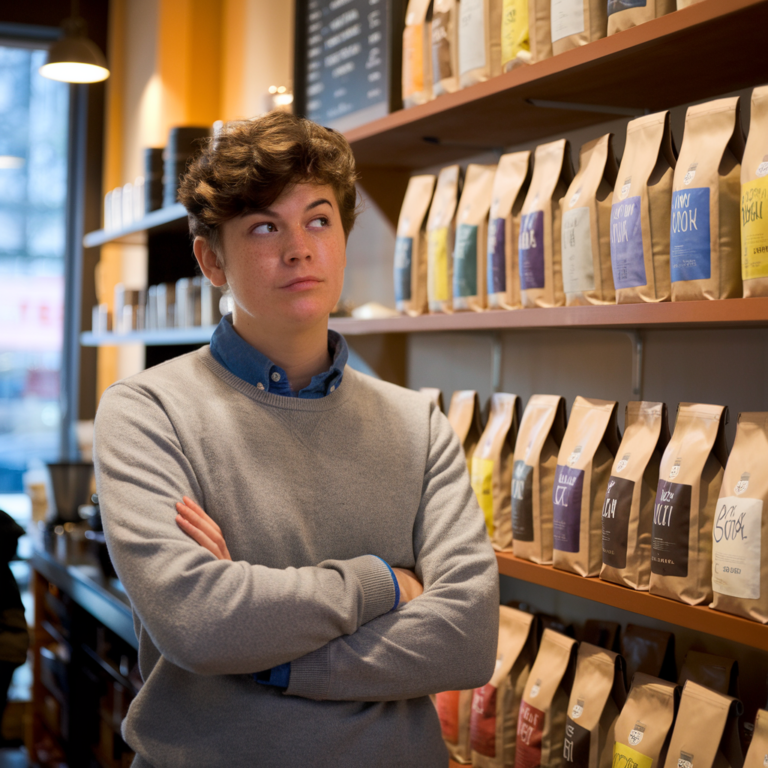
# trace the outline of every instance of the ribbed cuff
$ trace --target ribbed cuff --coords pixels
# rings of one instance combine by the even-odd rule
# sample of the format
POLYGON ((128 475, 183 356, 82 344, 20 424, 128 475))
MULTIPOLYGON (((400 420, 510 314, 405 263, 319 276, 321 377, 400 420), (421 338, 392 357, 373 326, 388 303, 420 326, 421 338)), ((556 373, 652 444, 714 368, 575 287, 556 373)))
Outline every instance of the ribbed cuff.
POLYGON ((393 574, 388 564, 379 557, 371 555, 356 558, 348 562, 360 582, 363 594, 363 608, 360 626, 392 610, 396 600, 396 591, 393 581, 393 574))
POLYGON ((327 698, 330 684, 330 649, 328 644, 321 648, 291 662, 291 667, 289 684, 285 694, 320 700, 327 698))

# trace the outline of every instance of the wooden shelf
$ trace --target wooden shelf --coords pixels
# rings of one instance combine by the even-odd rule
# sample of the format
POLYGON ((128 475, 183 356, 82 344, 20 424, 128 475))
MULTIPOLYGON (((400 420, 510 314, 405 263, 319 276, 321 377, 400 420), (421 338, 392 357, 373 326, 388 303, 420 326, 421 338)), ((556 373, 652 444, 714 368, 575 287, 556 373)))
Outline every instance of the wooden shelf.
POLYGON ((88 233, 84 237, 83 244, 85 248, 97 247, 112 242, 141 242, 142 238, 137 236, 149 231, 178 230, 184 233, 187 229, 187 211, 181 203, 177 203, 171 206, 152 211, 128 227, 117 230, 99 230, 88 233))
POLYGON ((516 558, 512 553, 496 553, 500 574, 533 583, 634 613, 757 648, 768 652, 768 627, 747 619, 712 610, 705 606, 691 606, 645 592, 639 592, 595 578, 585 578, 547 566, 540 565, 516 558))
POLYGON ((147 346, 159 346, 193 344, 204 344, 209 342, 216 326, 202 326, 187 328, 174 328, 162 330, 152 330, 134 331, 126 333, 101 333, 85 332, 81 333, 81 345, 89 347, 118 346, 129 344, 143 344, 147 346))

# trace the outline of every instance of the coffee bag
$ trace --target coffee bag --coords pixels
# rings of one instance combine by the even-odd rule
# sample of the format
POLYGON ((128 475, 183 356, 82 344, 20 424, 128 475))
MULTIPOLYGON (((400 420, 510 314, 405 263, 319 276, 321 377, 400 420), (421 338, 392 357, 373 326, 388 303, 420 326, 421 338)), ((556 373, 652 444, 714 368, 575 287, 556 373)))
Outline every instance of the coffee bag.
POLYGON ((501 156, 494 179, 488 229, 487 262, 487 281, 488 307, 494 309, 509 309, 520 307, 518 264, 518 242, 521 210, 529 180, 530 151, 522 151, 501 156))
POLYGON ((520 418, 520 399, 515 395, 495 392, 491 397, 489 418, 479 442, 472 455, 471 464, 471 482, 484 516, 494 549, 501 551, 512 549, 511 501, 510 501, 514 458, 514 449, 520 418))
POLYGON ((429 311, 434 312, 452 312, 453 256, 455 233, 455 217, 460 191, 460 169, 458 165, 443 167, 439 173, 433 199, 427 221, 428 280, 427 285, 429 311))
POLYGON ((529 20, 529 0, 503 0, 501 38, 501 55, 502 71, 507 72, 519 66, 531 63, 529 20))
POLYGON ((689 680, 699 685, 704 686, 722 694, 738 697, 738 663, 733 659, 691 650, 686 654, 677 684, 683 686, 689 680))
POLYGON ((754 730, 753 737, 746 755, 744 764, 744 768, 764 768, 768 763, 768 711, 763 709, 758 710, 754 726, 754 730))
POLYGON ((459 87, 458 68, 458 46, 459 0, 434 0, 431 29, 432 35, 432 57, 433 91, 436 96, 457 91, 459 87))
POLYGON ((675 0, 608 0, 607 7, 607 32, 609 36, 616 33, 636 26, 676 10, 675 0))
POLYGON ((528 0, 531 55, 534 62, 538 62, 553 56, 551 30, 551 0, 528 0))
POLYGON ((625 149, 612 199, 611 226, 611 259, 617 303, 661 302, 671 300, 669 256, 671 246, 669 241, 672 188, 675 159, 668 112, 661 112, 632 120, 628 125, 625 149))
POLYGON ((582 46, 606 36, 607 32, 607 9, 605 0, 551 0, 551 24, 552 46, 554 55, 582 46))
POLYGON ((583 145, 580 154, 580 167, 561 202, 562 211, 561 247, 563 283, 567 305, 615 304, 615 296, 610 251, 611 201, 618 171, 611 133, 583 145))
POLYGON ((454 311, 467 310, 481 311, 485 309, 487 301, 486 284, 486 251, 488 239, 488 219, 496 166, 471 164, 467 168, 464 185, 457 213, 457 225, 453 259, 453 307, 454 311))
POLYGON ((654 509, 650 591, 694 606, 712 600, 712 539, 713 523, 727 455, 724 428, 727 418, 727 409, 722 406, 681 403, 678 408, 677 421, 673 435, 663 455, 654 509))
POLYGON ((710 607, 768 624, 768 509, 765 509, 768 496, 768 413, 740 413, 735 439, 724 474, 713 525, 713 548, 712 581, 714 598, 710 607))
POLYGON ((440 389, 436 388, 428 387, 422 387, 419 391, 423 394, 427 396, 430 400, 436 404, 440 411, 444 411, 442 393, 440 389))
POLYGON ((474 690, 470 722, 470 736, 472 751, 472 764, 478 768, 512 768, 515 764, 515 753, 518 717, 521 699, 535 656, 535 634, 533 630, 534 616, 506 606, 500 606, 499 635, 496 666, 492 678, 485 686, 474 690))
POLYGON ((750 128, 741 168, 741 246, 743 289, 743 297, 768 296, 768 85, 753 89, 751 101, 750 128))
POLYGON ((431 0, 409 0, 406 14, 405 27, 403 36, 402 85, 403 105, 409 107, 425 103, 432 98, 431 49, 431 29, 430 12, 431 0))
POLYGON ((672 301, 735 298, 742 295, 740 248, 740 180, 744 141, 740 117, 739 96, 715 101, 688 108, 683 141, 674 176, 671 218, 670 249, 672 301))
POLYGON ((553 566, 587 577, 598 575, 602 564, 602 510, 611 470, 620 442, 617 423, 617 402, 606 401, 576 397, 558 457, 553 495, 553 566))
POLYGON ((461 0, 458 37, 459 41, 459 66, 460 86, 464 88, 501 74, 501 40, 502 0, 461 0))
POLYGON ((600 577, 605 580, 642 591, 649 590, 651 567, 651 544, 654 504, 659 478, 659 469, 661 458, 670 438, 666 405, 662 403, 642 402, 631 402, 626 406, 625 431, 612 468, 602 512, 602 566, 600 577))
POLYGON ((436 694, 435 705, 437 710, 444 742, 452 759, 457 762, 468 765, 471 761, 470 724, 473 690, 465 691, 447 691, 436 694))
POLYGON ((545 629, 537 655, 524 689, 517 722, 515 768, 561 768, 567 711, 572 681, 574 659, 577 645, 575 640, 547 629, 545 629))
POLYGON ((675 643, 675 638, 673 634, 661 630, 644 627, 632 624, 628 624, 620 642, 621 652, 627 667, 627 677, 630 682, 636 674, 645 674, 671 681, 676 680, 675 643))
POLYGON ((534 169, 531 183, 522 208, 518 249, 521 299, 523 307, 545 307, 562 306, 565 302, 563 287, 561 263, 561 215, 560 200, 564 196, 573 177, 569 143, 564 138, 557 141, 537 146, 534 155, 534 169))
POLYGON ((423 314, 427 309, 427 257, 426 236, 424 227, 435 184, 435 177, 431 175, 413 176, 409 181, 398 221, 394 265, 394 276, 396 307, 399 311, 414 315, 423 314))
POLYGON ((477 392, 470 390, 460 390, 453 393, 448 414, 448 419, 458 437, 464 451, 469 466, 471 466, 471 459, 482 433, 482 428, 480 418, 480 407, 477 392))
POLYGON ((552 395, 534 395, 529 400, 523 415, 515 447, 515 459, 512 484, 512 515, 513 549, 515 556, 541 564, 550 564, 552 560, 552 546, 553 492, 558 454, 566 426, 565 400, 561 397, 552 395))

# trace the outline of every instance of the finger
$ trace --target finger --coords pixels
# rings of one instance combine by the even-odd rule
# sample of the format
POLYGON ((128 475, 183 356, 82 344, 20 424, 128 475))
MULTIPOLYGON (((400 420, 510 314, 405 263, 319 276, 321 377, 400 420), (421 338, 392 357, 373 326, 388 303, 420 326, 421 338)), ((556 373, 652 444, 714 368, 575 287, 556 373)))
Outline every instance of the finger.
MULTIPOLYGON (((211 526, 192 510, 181 503, 177 503, 177 510, 181 519, 185 521, 187 525, 201 533, 209 541, 213 544, 213 549, 206 544, 202 544, 220 559, 232 560, 220 529, 211 526)), ((185 532, 191 532, 186 528, 184 528, 185 532)))
POLYGON ((205 515, 201 515, 195 510, 179 502, 176 506, 177 511, 181 514, 191 523, 206 533, 210 537, 214 539, 218 539, 222 538, 221 529, 217 526, 205 515))
POLYGON ((193 510, 205 520, 209 521, 211 525, 220 531, 219 526, 213 520, 194 500, 187 496, 183 496, 183 503, 187 506, 193 510))
POLYGON ((196 542, 214 555, 218 559, 222 559, 219 550, 213 541, 203 532, 192 524, 182 516, 178 514, 176 521, 180 528, 196 542))

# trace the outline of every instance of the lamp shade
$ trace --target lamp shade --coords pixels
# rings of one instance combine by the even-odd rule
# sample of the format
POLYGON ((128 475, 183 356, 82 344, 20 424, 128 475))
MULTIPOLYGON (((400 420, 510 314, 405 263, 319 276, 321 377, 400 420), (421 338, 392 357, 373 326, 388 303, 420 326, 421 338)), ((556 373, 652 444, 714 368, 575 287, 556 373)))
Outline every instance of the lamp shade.
POLYGON ((39 70, 40 74, 50 79, 73 83, 90 83, 102 81, 108 78, 110 74, 105 57, 96 44, 85 36, 82 20, 71 19, 64 23, 65 37, 53 45, 49 52, 47 61, 39 70))

